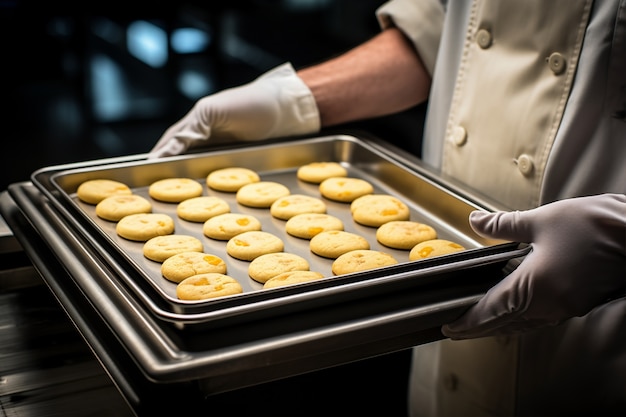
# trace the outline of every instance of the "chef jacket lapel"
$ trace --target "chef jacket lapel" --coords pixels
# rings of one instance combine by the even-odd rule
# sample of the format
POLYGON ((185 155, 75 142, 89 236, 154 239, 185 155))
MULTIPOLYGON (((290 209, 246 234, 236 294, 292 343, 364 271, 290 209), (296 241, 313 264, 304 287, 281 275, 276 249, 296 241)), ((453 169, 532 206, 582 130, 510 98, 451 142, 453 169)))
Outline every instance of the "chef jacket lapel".
POLYGON ((475 0, 472 6, 465 43, 449 115, 442 161, 442 173, 452 176, 510 206, 522 209, 537 206, 547 159, 563 114, 565 104, 570 93, 592 4, 592 0, 527 0, 521 1, 475 0))

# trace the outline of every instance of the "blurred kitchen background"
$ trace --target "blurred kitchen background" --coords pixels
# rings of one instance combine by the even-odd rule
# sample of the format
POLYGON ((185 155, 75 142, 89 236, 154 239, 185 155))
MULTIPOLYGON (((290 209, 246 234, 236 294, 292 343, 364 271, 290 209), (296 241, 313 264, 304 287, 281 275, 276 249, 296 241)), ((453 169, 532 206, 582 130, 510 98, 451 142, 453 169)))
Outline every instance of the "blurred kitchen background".
MULTIPOLYGON (((1 113, 0 190, 15 182, 27 180, 35 169, 58 164, 148 152, 164 130, 186 113, 197 99, 225 88, 245 83, 277 65, 289 61, 297 68, 312 64, 342 52, 371 37, 380 30, 374 13, 383 0, 236 0, 137 2, 89 2, 0 0, 1 113)), ((423 111, 420 107, 401 114, 341 127, 349 131, 361 129, 410 150, 418 150, 423 111)))

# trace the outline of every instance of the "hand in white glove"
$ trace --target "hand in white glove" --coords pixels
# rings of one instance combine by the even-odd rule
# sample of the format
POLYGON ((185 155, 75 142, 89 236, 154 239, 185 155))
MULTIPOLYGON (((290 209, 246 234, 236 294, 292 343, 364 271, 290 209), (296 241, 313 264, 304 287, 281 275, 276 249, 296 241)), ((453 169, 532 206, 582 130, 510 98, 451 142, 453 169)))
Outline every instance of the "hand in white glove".
POLYGON ((470 216, 470 223, 476 232, 487 237, 530 243, 533 249, 521 263, 518 268, 488 291, 484 297, 457 320, 443 327, 442 332, 453 340, 520 332, 531 329, 556 324, 571 317, 582 316, 611 297, 624 296, 626 288, 626 195, 616 194, 604 194, 595 196, 576 198, 559 201, 526 211, 489 213, 473 212, 470 216))
POLYGON ((149 154, 147 158, 155 158, 183 153, 191 147, 206 144, 210 138, 221 139, 255 140, 313 133, 320 129, 319 113, 312 93, 296 73, 291 64, 286 63, 264 74, 252 82, 235 88, 228 89, 201 99, 196 103, 189 113, 165 132, 149 154))

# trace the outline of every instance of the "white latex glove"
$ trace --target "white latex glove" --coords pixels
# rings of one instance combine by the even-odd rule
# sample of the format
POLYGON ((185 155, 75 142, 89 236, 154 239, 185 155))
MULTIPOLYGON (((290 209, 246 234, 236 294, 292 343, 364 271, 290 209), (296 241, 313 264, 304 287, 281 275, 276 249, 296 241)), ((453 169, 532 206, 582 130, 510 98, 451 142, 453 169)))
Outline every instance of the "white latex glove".
POLYGON ((526 211, 489 213, 483 212, 473 212, 470 216, 470 223, 475 232, 488 237, 530 243, 533 248, 516 270, 490 289, 482 299, 457 320, 443 327, 441 332, 454 340, 520 332, 534 328, 557 324, 569 318, 583 315, 612 297, 624 296, 626 289, 626 195, 616 194, 604 194, 595 196, 576 198, 559 201, 526 211))
POLYGON ((206 144, 210 138, 220 139, 255 140, 313 133, 319 131, 320 127, 319 113, 312 93, 296 73, 291 64, 286 63, 264 74, 250 83, 223 91, 200 99, 184 117, 165 132, 149 154, 147 158, 155 158, 183 153, 191 147, 206 144))

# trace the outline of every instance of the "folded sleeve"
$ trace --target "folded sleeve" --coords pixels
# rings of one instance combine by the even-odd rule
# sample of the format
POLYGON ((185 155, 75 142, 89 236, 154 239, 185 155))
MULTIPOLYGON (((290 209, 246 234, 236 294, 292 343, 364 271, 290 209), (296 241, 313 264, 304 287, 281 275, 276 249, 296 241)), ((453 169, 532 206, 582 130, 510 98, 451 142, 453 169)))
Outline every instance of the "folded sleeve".
POLYGON ((377 9, 376 15, 382 30, 394 26, 402 31, 413 44, 430 75, 433 74, 444 21, 445 9, 440 0, 391 0, 377 9))

